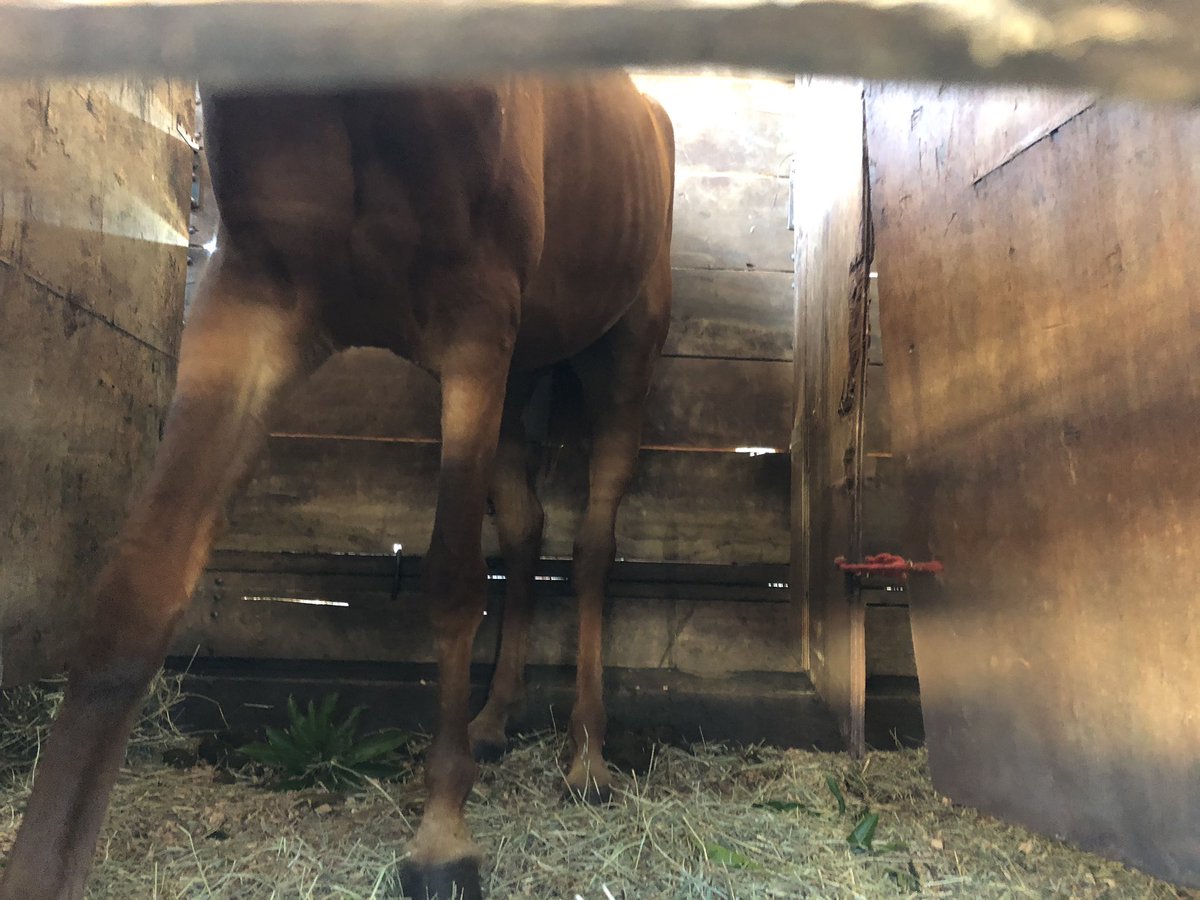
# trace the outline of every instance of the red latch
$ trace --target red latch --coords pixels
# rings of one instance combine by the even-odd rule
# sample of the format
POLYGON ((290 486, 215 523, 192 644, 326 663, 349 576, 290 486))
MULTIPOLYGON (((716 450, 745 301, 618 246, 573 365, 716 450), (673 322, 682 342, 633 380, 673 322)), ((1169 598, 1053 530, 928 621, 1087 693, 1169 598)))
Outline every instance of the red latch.
POLYGON ((867 557, 863 563, 848 563, 843 556, 835 559, 835 565, 844 572, 861 576, 872 576, 905 578, 909 572, 934 574, 943 572, 944 566, 940 561, 915 562, 894 554, 882 553, 867 557))

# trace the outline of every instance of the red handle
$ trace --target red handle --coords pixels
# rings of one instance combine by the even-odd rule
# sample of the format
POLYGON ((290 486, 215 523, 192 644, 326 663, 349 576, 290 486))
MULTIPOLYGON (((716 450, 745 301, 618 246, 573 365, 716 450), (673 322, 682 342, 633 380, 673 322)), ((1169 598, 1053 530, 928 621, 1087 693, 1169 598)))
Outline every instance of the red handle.
POLYGON ((843 556, 835 559, 835 565, 843 572, 859 575, 874 575, 888 577, 904 577, 910 572, 934 574, 940 573, 945 569, 940 561, 915 562, 894 554, 882 553, 867 557, 862 563, 848 563, 843 556))

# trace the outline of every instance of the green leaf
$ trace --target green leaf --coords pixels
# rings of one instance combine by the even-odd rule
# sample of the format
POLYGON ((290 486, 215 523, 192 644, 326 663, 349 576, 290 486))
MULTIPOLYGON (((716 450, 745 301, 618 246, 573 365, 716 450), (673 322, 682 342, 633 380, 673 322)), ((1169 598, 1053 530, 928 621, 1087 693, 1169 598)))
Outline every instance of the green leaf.
POLYGON ((320 708, 319 715, 324 722, 332 723, 332 716, 337 704, 338 698, 338 694, 334 692, 326 695, 323 700, 320 708))
POLYGON ((835 778, 831 775, 826 775, 825 782, 829 791, 836 800, 839 814, 845 814, 846 810, 846 802, 840 786, 835 778))
POLYGON ((787 812, 802 811, 811 814, 816 814, 807 804, 795 801, 770 800, 753 804, 752 808, 768 809, 777 812, 787 812))
POLYGON ((336 750, 335 756, 344 756, 349 749, 354 746, 354 737, 359 717, 366 707, 358 706, 353 709, 342 724, 336 728, 332 740, 336 750))
POLYGON ((356 743, 341 761, 346 765, 352 768, 358 764, 374 760, 392 753, 408 742, 409 736, 403 731, 386 731, 366 738, 356 743))
POLYGON ((239 750, 254 761, 269 766, 278 767, 286 764, 277 748, 265 743, 258 742, 242 746, 239 750))
POLYGON ((294 728, 302 723, 303 717, 295 700, 294 696, 289 695, 287 702, 287 710, 289 718, 290 728, 294 728))
POLYGON ((753 867, 753 863, 748 858, 734 850, 717 843, 705 843, 704 848, 705 854, 710 862, 733 869, 744 869, 753 867))
POLYGON ((877 813, 865 813, 848 836, 847 841, 854 850, 861 851, 871 851, 879 817, 877 813))

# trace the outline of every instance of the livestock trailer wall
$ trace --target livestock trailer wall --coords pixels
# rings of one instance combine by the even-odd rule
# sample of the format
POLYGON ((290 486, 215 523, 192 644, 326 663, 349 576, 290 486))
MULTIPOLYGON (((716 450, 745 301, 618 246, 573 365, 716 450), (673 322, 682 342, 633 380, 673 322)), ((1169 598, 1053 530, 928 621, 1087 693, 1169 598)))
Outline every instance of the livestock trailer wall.
POLYGON ((0 563, 0 650, 4 684, 17 683, 63 667, 83 597, 122 516, 131 487, 144 474, 157 443, 173 383, 181 321, 193 152, 183 138, 191 131, 194 89, 186 82, 110 81, 83 83, 47 80, 4 83, 0 88, 0 380, 0 532, 5 538, 0 563))
POLYGON ((912 583, 913 628, 934 782, 953 798, 1117 856, 1175 881, 1200 884, 1200 723, 1194 686, 1200 683, 1200 608, 1192 578, 1200 558, 1200 462, 1195 449, 1200 412, 1200 255, 1200 117, 1192 110, 1140 108, 1036 92, 890 88, 871 88, 866 103, 881 317, 895 453, 903 469, 907 524, 902 552, 944 560, 945 575, 912 583))

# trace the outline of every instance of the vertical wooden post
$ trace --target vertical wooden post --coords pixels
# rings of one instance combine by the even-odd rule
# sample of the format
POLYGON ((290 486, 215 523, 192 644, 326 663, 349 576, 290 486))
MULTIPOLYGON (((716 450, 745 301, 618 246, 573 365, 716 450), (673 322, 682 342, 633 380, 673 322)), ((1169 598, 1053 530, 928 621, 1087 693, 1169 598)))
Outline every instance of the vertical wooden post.
POLYGON ((857 582, 842 575, 832 564, 836 556, 858 557, 862 545, 860 495, 862 472, 863 397, 866 386, 867 303, 872 244, 865 160, 863 86, 858 82, 803 78, 797 82, 799 134, 806 134, 812 124, 813 137, 800 139, 796 153, 793 215, 796 229, 797 304, 796 319, 796 414, 793 435, 793 505, 798 511, 793 520, 799 531, 793 535, 793 587, 808 610, 810 669, 815 686, 837 716, 851 754, 863 753, 866 679, 865 610, 857 582))

